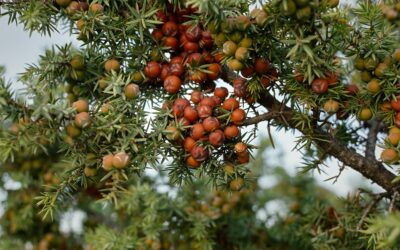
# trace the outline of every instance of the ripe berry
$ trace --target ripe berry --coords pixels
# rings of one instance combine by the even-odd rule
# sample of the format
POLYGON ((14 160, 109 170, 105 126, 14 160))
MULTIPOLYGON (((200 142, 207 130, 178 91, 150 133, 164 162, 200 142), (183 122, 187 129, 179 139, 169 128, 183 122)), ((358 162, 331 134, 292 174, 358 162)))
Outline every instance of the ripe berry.
POLYGON ((235 124, 240 124, 245 120, 246 116, 246 114, 244 110, 239 108, 238 108, 234 110, 231 115, 231 121, 235 124))
POLYGON ((198 65, 202 63, 203 58, 201 54, 199 53, 191 53, 187 58, 187 63, 191 66, 198 65))
POLYGON ((251 77, 254 73, 255 71, 254 67, 250 66, 248 66, 244 67, 241 71, 241 73, 243 77, 247 78, 251 77))
POLYGON ((196 140, 195 140, 191 137, 186 137, 184 141, 184 148, 186 152, 191 152, 191 151, 196 144, 196 140))
POLYGON ((168 48, 174 51, 176 51, 179 47, 178 41, 175 37, 171 36, 169 36, 165 38, 163 42, 163 46, 168 48))
POLYGON ((183 46, 184 50, 188 53, 194 53, 198 51, 199 49, 199 44, 194 42, 188 42, 190 41, 186 42, 183 46))
POLYGON ((328 81, 325 79, 319 78, 317 78, 312 81, 312 89, 315 93, 319 94, 323 94, 327 92, 328 90, 328 81))
POLYGON ((271 79, 270 78, 266 76, 262 76, 260 79, 260 80, 263 85, 263 86, 268 87, 269 87, 271 83, 271 79))
POLYGON ((227 126, 224 130, 224 133, 225 137, 229 139, 233 139, 237 137, 238 137, 240 131, 239 130, 237 126, 235 125, 229 125, 231 126, 227 126))
POLYGON ((207 70, 211 72, 207 74, 208 79, 213 80, 219 79, 218 78, 221 72, 221 66, 217 63, 213 63, 208 66, 207 70))
POLYGON ((164 36, 163 32, 159 29, 154 29, 152 33, 152 37, 153 37, 155 41, 161 41, 164 36))
POLYGON ((168 64, 164 63, 163 65, 162 63, 160 77, 162 81, 166 81, 165 80, 169 75, 171 75, 170 73, 170 69, 168 64))
POLYGON ((220 106, 222 102, 221 98, 220 98, 216 96, 211 96, 211 98, 214 102, 216 107, 217 106, 220 106))
POLYGON ((170 63, 171 65, 176 63, 179 64, 183 64, 184 60, 184 59, 183 57, 178 55, 179 56, 175 56, 171 58, 170 63))
POLYGON ((113 167, 113 157, 115 157, 111 154, 104 156, 102 160, 102 168, 106 171, 111 171, 113 167))
POLYGON ((246 152, 247 152, 247 146, 246 144, 242 142, 239 142, 235 144, 234 149, 235 153, 240 154, 238 155, 243 154, 246 152))
POLYGON ((393 149, 392 148, 388 148, 382 151, 381 156, 382 161, 388 164, 391 164, 397 162, 399 159, 398 153, 393 149))
POLYGON ((246 151, 246 152, 237 156, 237 161, 238 159, 239 163, 244 164, 249 162, 250 158, 250 154, 246 151))
POLYGON ((192 108, 194 107, 189 106, 184 109, 184 117, 191 123, 193 123, 198 120, 198 115, 196 109, 192 108))
POLYGON ((227 97, 229 93, 227 88, 223 87, 218 87, 220 88, 216 88, 214 91, 214 95, 218 97, 222 100, 223 100, 227 97))
POLYGON ((186 160, 187 165, 192 168, 198 168, 200 166, 200 162, 199 162, 196 160, 195 159, 193 156, 189 156, 186 160))
POLYGON ((216 104, 214 99, 210 97, 205 97, 207 98, 203 98, 198 105, 201 106, 211 106, 209 107, 213 108, 217 105, 216 104))
POLYGON ((183 117, 177 120, 177 121, 180 126, 188 126, 192 123, 185 118, 185 117, 183 117))
POLYGON ((269 61, 267 59, 263 58, 257 58, 255 61, 254 67, 256 72, 260 74, 265 74, 269 71, 271 66, 269 61))
POLYGON ((191 95, 191 101, 195 104, 197 104, 201 102, 201 101, 204 97, 203 93, 201 91, 195 90, 194 90, 191 95))
POLYGON ((178 26, 175 22, 171 21, 167 21, 169 22, 164 23, 162 27, 162 32, 163 32, 165 36, 175 36, 178 32, 178 26))
POLYGON ((91 121, 90 115, 86 112, 82 112, 76 115, 74 120, 75 124, 78 128, 84 128, 90 125, 91 121))
POLYGON ((202 71, 198 70, 196 70, 191 73, 191 80, 196 83, 201 83, 205 81, 207 77, 206 73, 202 71))
POLYGON ((182 106, 178 105, 175 105, 175 103, 172 107, 172 113, 175 117, 179 118, 183 116, 184 114, 184 109, 182 106))
POLYGON ((114 167, 118 169, 122 169, 126 167, 128 165, 130 157, 129 156, 129 155, 124 152, 119 152, 113 156, 112 162, 114 167))
POLYGON ((214 147, 218 147, 222 145, 225 139, 224 133, 221 130, 217 130, 209 134, 209 140, 210 144, 214 146, 214 147))
POLYGON ((337 72, 329 72, 325 75, 325 79, 327 80, 329 86, 337 85, 338 81, 339 76, 337 72))
POLYGON ((105 62, 104 67, 106 72, 110 72, 112 71, 119 72, 120 70, 120 65, 119 61, 113 58, 114 59, 110 59, 105 62))
POLYGON ((201 162, 207 159, 208 155, 209 155, 208 151, 204 147, 195 145, 191 151, 191 155, 196 161, 201 162))
POLYGON ((164 81, 164 89, 170 94, 174 94, 178 92, 181 86, 181 81, 179 77, 173 75, 169 75, 164 81))
POLYGON ((220 127, 220 123, 218 119, 214 117, 207 117, 203 122, 203 126, 205 130, 205 131, 209 132, 213 132, 214 131, 220 127))
POLYGON ((185 72, 184 66, 180 63, 171 63, 169 67, 169 71, 171 75, 174 75, 180 77, 182 74, 183 76, 184 70, 185 72))
POLYGON ((160 64, 154 61, 150 61, 150 63, 149 61, 145 67, 144 72, 144 73, 147 77, 152 78, 156 78, 160 75, 161 71, 161 67, 160 64))
POLYGON ((225 100, 222 106, 222 108, 229 111, 237 109, 239 106, 239 102, 234 98, 229 98, 225 100))
POLYGON ((185 35, 188 41, 193 42, 198 42, 202 37, 202 29, 198 26, 194 26, 196 27, 190 27, 186 30, 185 35))
POLYGON ((137 97, 140 93, 139 86, 135 84, 131 83, 132 84, 129 84, 125 87, 124 92, 125 95, 127 99, 133 99, 137 97))
POLYGON ((198 116, 202 119, 204 119, 212 115, 212 108, 210 106, 206 105, 199 105, 201 106, 197 106, 197 108, 198 116))
POLYGON ((346 86, 346 93, 350 95, 356 95, 359 91, 359 89, 357 85, 353 84, 350 84, 346 86))
POLYGON ((400 96, 396 96, 396 99, 391 101, 391 105, 392 109, 393 109, 398 112, 400 111, 400 96))
POLYGON ((72 105, 73 109, 74 107, 75 109, 78 113, 84 112, 88 112, 89 108, 89 105, 87 101, 85 100, 77 100, 79 101, 75 101, 72 105))
POLYGON ((175 99, 175 100, 173 104, 179 106, 180 106, 184 109, 188 106, 190 106, 190 104, 189 100, 188 100, 185 98, 179 98, 175 99))
POLYGON ((194 125, 193 126, 191 130, 191 136, 194 140, 198 140, 202 138, 204 136, 205 130, 202 124, 201 123, 197 123, 194 125))
POLYGON ((234 84, 234 92, 235 96, 242 98, 246 97, 248 94, 247 87, 245 83, 240 83, 238 84, 234 84))

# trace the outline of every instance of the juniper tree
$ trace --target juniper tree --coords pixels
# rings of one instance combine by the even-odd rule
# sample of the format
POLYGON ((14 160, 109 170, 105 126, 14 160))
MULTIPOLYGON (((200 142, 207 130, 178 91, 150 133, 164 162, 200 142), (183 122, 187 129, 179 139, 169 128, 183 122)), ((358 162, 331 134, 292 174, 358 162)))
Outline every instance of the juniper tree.
POLYGON ((211 1, 148 0, 88 1, 57 0, 53 1, 21 1, 1 2, 2 16, 24 27, 27 32, 51 35, 60 27, 81 41, 81 46, 57 45, 47 50, 36 63, 28 66, 18 80, 24 84, 24 99, 16 98, 4 76, 0 81, 1 129, 0 156, 4 187, 9 178, 21 184, 18 190, 9 190, 4 221, 5 235, 13 236, 2 245, 31 243, 42 249, 91 247, 95 249, 213 249, 253 249, 286 247, 290 249, 353 249, 397 247, 400 218, 396 211, 399 195, 398 175, 400 128, 399 70, 400 66, 399 31, 400 5, 393 0, 380 3, 361 1, 355 6, 339 6, 337 0, 211 1), (305 177, 293 180, 281 173, 282 185, 270 190, 259 190, 254 183, 261 155, 251 157, 257 147, 253 143, 260 133, 260 123, 266 123, 272 146, 271 128, 300 132, 296 149, 304 154, 303 172, 322 171, 331 157, 342 163, 338 177, 345 167, 361 173, 367 182, 379 185, 384 191, 380 193, 363 191, 337 203, 318 195, 312 182, 305 177), (72 206, 87 211, 87 228, 93 228, 83 239, 67 240, 57 229, 61 213, 72 206), (262 208, 266 200, 276 198, 271 190, 279 192, 293 202, 289 213, 275 217, 272 227, 259 219, 255 211, 262 208), (154 191, 157 183, 144 174, 151 167, 176 190, 177 197, 169 197, 154 191))

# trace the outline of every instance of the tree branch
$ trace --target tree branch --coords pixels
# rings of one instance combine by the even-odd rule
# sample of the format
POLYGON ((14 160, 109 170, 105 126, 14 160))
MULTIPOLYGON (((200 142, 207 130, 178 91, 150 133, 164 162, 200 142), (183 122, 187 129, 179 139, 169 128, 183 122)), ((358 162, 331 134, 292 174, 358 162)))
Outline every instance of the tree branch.
POLYGON ((246 126, 255 124, 259 123, 263 121, 268 121, 278 117, 281 116, 280 112, 271 111, 251 118, 246 119, 246 120, 241 123, 241 126, 246 126))
POLYGON ((379 120, 375 120, 373 121, 372 121, 370 129, 368 134, 366 146, 365 157, 368 159, 375 160, 375 151, 377 139, 377 136, 379 132, 381 125, 381 121, 379 120))
POLYGON ((271 112, 279 112, 283 114, 275 118, 276 121, 287 127, 299 130, 301 132, 312 139, 314 143, 319 149, 336 158, 343 163, 353 169, 391 193, 398 190, 399 186, 392 183, 392 181, 396 176, 392 172, 385 168, 383 164, 375 159, 368 159, 360 154, 337 141, 332 135, 324 131, 320 128, 304 128, 293 119, 296 112, 292 109, 281 103, 268 93, 264 93, 257 102, 259 103, 271 112))

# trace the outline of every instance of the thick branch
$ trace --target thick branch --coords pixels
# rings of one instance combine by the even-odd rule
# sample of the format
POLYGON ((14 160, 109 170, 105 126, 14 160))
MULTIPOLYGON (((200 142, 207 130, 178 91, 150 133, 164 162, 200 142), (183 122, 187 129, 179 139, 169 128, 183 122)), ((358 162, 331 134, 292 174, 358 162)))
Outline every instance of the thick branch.
POLYGON ((299 130, 299 131, 313 139, 314 144, 326 153, 333 156, 346 165, 360 173, 367 178, 371 180, 389 192, 393 192, 398 189, 398 186, 393 184, 392 181, 396 176, 394 174, 384 167, 382 163, 374 159, 368 159, 355 151, 346 147, 338 141, 331 135, 319 128, 304 128, 293 119, 295 111, 278 101, 268 93, 265 94, 257 101, 271 112, 281 112, 281 116, 276 117, 276 121, 280 122, 284 126, 299 130))

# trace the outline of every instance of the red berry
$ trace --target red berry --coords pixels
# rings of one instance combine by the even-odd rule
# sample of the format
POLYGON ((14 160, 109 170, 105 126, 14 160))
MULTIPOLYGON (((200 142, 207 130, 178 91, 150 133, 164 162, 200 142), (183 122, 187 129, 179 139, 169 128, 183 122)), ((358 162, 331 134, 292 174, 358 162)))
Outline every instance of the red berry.
POLYGON ((161 67, 160 64, 154 61, 149 61, 151 62, 148 62, 144 70, 144 73, 147 77, 152 78, 156 78, 160 75, 161 71, 161 67))
POLYGON ((184 117, 191 123, 193 123, 198 120, 198 115, 196 109, 192 108, 194 107, 189 106, 184 109, 184 117))
POLYGON ((214 117, 207 117, 203 122, 203 126, 206 132, 212 132, 216 130, 220 127, 220 123, 218 119, 214 117))
POLYGON ((164 81, 164 89, 170 94, 174 94, 178 92, 181 86, 181 81, 179 77, 173 75, 169 75, 164 81))
POLYGON ((186 152, 191 152, 191 151, 195 145, 196 144, 196 140, 195 140, 191 137, 186 137, 184 141, 184 148, 186 152))
POLYGON ((392 109, 393 109, 398 112, 400 111, 400 96, 396 96, 396 99, 391 101, 391 105, 392 109))
POLYGON ((255 64, 254 67, 256 72, 260 74, 265 74, 269 71, 271 66, 269 61, 267 59, 263 58, 258 58, 255 60, 255 64))
POLYGON ((191 155, 196 161, 201 162, 207 159, 207 158, 209 154, 207 150, 204 147, 195 145, 191 151, 191 155))
POLYGON ((224 130, 224 133, 225 137, 229 139, 233 139, 237 137, 238 137, 240 132, 238 127, 235 125, 229 125, 231 126, 227 126, 224 130))
POLYGON ((192 42, 187 41, 189 42, 184 43, 184 50, 188 53, 194 53, 198 51, 199 50, 199 46, 198 43, 192 42))
POLYGON ((212 114, 212 108, 210 106, 206 105, 201 105, 197 107, 198 116, 202 119, 204 119, 211 116, 212 114))
POLYGON ((184 70, 185 72, 184 66, 180 63, 172 63, 171 65, 170 63, 169 70, 170 74, 173 75, 180 77, 182 74, 183 76, 184 70))
POLYGON ((165 36, 174 36, 176 35, 178 31, 178 27, 176 23, 172 21, 169 21, 165 23, 164 24, 162 27, 162 32, 163 32, 165 36))
POLYGON ((214 95, 218 97, 223 100, 224 99, 228 96, 229 93, 227 88, 223 87, 218 87, 220 88, 216 88, 214 91, 214 95))
POLYGON ((203 98, 199 104, 199 106, 204 106, 202 105, 211 106, 209 107, 213 108, 217 105, 216 104, 214 99, 210 97, 206 97, 204 98, 203 98))
POLYGON ((313 80, 312 85, 312 89, 315 93, 320 94, 326 93, 328 90, 328 81, 325 79, 319 78, 317 78, 313 80))
POLYGON ((195 124, 194 124, 191 130, 191 135, 194 140, 198 140, 202 138, 204 135, 205 131, 203 125, 201 123, 197 123, 195 124))
POLYGON ((195 104, 197 104, 201 102, 201 101, 204 97, 203 93, 200 91, 194 90, 191 95, 191 101, 195 104))
POLYGON ((190 27, 186 30, 185 35, 188 41, 194 42, 198 42, 202 37, 202 29, 198 26, 194 26, 196 27, 190 27))
POLYGON ((209 134, 209 140, 210 144, 214 146, 214 147, 218 147, 222 145, 225 139, 224 133, 221 130, 217 130, 209 134))
POLYGON ((240 124, 245 120, 246 116, 246 114, 244 110, 239 108, 238 108, 234 110, 231 115, 231 121, 235 124, 240 124))
POLYGON ((175 37, 171 36, 168 37, 167 36, 163 42, 163 45, 168 48, 175 51, 179 48, 178 41, 175 37))
POLYGON ((213 63, 208 66, 207 70, 211 72, 207 74, 208 78, 208 79, 213 80, 214 80, 218 79, 221 72, 221 66, 217 63, 213 63))
POLYGON ((222 108, 229 111, 237 109, 239 106, 239 102, 234 98, 229 98, 225 100, 222 106, 222 108))

